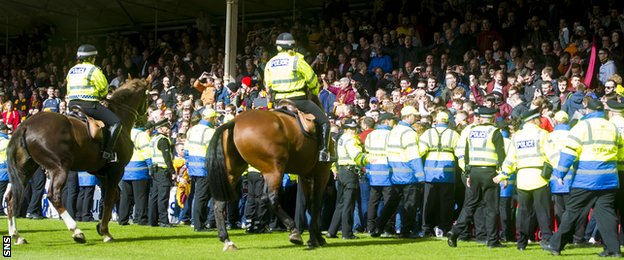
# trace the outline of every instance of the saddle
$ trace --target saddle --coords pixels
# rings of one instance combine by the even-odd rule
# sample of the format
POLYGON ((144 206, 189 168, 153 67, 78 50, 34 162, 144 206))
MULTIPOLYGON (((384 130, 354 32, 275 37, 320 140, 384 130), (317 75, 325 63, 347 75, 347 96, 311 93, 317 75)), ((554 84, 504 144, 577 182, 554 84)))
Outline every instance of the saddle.
POLYGON ((307 136, 316 137, 316 124, 314 123, 315 115, 305 113, 301 111, 296 107, 295 103, 291 100, 286 99, 282 99, 279 103, 277 107, 274 111, 279 112, 295 117, 303 133, 307 136))
POLYGON ((103 140, 104 137, 102 128, 106 125, 101 121, 93 118, 87 115, 82 108, 78 105, 74 105, 70 107, 68 115, 77 119, 81 121, 86 124, 87 132, 92 139, 99 140, 103 140))

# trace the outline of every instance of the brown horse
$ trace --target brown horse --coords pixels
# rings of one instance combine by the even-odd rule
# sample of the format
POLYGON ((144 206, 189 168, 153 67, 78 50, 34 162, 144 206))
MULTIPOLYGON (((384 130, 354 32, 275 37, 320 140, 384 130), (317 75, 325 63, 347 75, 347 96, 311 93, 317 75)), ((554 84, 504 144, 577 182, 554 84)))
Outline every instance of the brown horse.
POLYGON ((224 250, 235 250, 236 246, 229 239, 225 224, 225 202, 234 199, 235 193, 234 188, 242 173, 248 168, 248 164, 252 165, 262 173, 268 188, 268 200, 273 210, 290 232, 289 239, 293 244, 303 244, 300 231, 296 229, 293 219, 279 206, 278 193, 284 172, 298 174, 311 216, 311 221, 309 226, 310 238, 307 243, 309 248, 321 246, 326 243, 321 235, 320 224, 320 217, 322 197, 329 178, 330 164, 317 162, 318 156, 318 144, 316 139, 303 134, 298 123, 295 118, 284 113, 255 110, 250 110, 241 114, 231 121, 217 128, 208 148, 208 172, 210 188, 214 201, 215 215, 219 238, 224 244, 224 250))
POLYGON ((104 208, 102 217, 97 226, 98 233, 104 237, 104 242, 113 241, 108 226, 114 204, 118 197, 117 186, 124 172, 124 167, 132 157, 133 145, 130 136, 130 131, 139 115, 144 114, 146 109, 146 92, 150 83, 143 80, 131 80, 116 91, 108 101, 109 107, 122 121, 123 129, 116 145, 117 161, 112 163, 107 163, 100 158, 101 142, 97 142, 90 137, 85 124, 78 119, 51 112, 44 112, 36 114, 25 121, 18 127, 11 138, 7 149, 9 178, 11 185, 7 194, 9 232, 16 244, 26 243, 25 239, 19 235, 16 226, 15 214, 19 211, 19 204, 24 193, 24 185, 32 177, 35 170, 39 167, 44 168, 51 182, 48 192, 48 197, 64 221, 68 229, 73 232, 72 236, 76 242, 82 243, 86 242, 84 235, 72 217, 67 213, 61 201, 62 190, 65 184, 68 171, 87 171, 97 176, 101 183, 104 191, 104 208))

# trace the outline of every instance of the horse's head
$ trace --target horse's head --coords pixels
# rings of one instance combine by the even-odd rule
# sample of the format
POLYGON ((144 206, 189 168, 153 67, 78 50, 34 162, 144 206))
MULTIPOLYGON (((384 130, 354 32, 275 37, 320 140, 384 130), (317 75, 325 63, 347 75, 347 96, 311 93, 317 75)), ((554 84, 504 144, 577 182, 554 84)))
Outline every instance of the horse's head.
POLYGON ((137 117, 145 114, 148 106, 147 99, 147 93, 151 85, 145 80, 137 79, 133 79, 128 81, 115 91, 109 101, 110 101, 109 108, 121 118, 126 118, 133 115, 132 119, 136 119, 137 117))

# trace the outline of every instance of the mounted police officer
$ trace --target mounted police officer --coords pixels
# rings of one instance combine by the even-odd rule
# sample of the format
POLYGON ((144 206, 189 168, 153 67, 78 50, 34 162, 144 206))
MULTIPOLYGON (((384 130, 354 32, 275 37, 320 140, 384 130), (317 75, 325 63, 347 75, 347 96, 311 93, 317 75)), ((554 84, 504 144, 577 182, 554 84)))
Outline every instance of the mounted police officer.
POLYGON ((83 44, 78 49, 76 54, 77 64, 70 69, 66 78, 67 84, 67 96, 70 106, 79 105, 86 114, 98 120, 103 121, 108 128, 108 135, 103 146, 102 159, 109 161, 116 161, 116 156, 113 151, 119 135, 122 129, 122 125, 120 119, 111 111, 98 102, 105 99, 108 93, 108 83, 106 78, 99 67, 95 66, 94 63, 98 52, 94 45, 87 44, 83 44))
POLYGON ((274 104, 278 104, 279 100, 287 98, 293 101, 296 105, 298 109, 306 113, 312 113, 315 117, 315 123, 320 126, 321 132, 321 142, 319 154, 319 161, 324 162, 330 162, 330 154, 328 148, 330 140, 330 124, 326 115, 323 111, 316 97, 319 92, 319 85, 317 77, 310 65, 305 61, 304 56, 294 50, 295 44, 294 37, 289 33, 281 33, 277 38, 276 43, 279 53, 269 60, 265 69, 265 85, 270 94, 272 92, 274 104), (314 98, 314 102, 308 98, 314 98))

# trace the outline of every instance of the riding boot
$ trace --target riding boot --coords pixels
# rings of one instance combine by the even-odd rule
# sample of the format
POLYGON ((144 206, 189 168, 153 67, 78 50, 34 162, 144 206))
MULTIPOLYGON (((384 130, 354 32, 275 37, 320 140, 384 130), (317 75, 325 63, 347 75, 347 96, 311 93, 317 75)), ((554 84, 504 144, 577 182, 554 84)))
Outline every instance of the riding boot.
POLYGON ((330 156, 329 145, 331 139, 330 133, 331 127, 329 123, 325 123, 327 124, 321 124, 321 142, 319 153, 319 161, 322 162, 330 162, 331 160, 330 156))
POLYGON ((108 133, 109 135, 105 143, 105 145, 102 152, 102 157, 104 160, 111 161, 111 162, 116 161, 116 155, 113 150, 114 150, 115 145, 120 134, 122 129, 122 125, 121 123, 117 123, 112 125, 108 128, 108 133))

